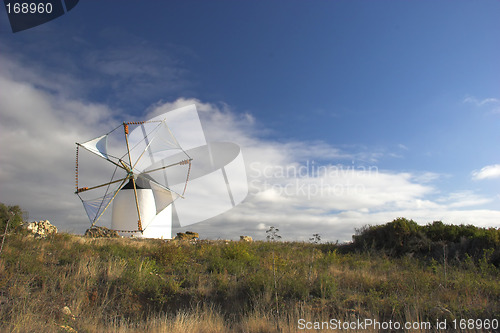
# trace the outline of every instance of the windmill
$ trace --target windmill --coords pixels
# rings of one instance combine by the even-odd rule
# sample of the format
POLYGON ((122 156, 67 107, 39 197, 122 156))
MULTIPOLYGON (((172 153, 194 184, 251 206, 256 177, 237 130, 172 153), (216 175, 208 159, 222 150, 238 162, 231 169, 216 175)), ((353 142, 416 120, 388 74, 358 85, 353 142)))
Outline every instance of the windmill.
POLYGON ((125 122, 103 135, 83 143, 77 143, 76 158, 76 193, 81 200, 92 226, 98 222, 111 205, 113 205, 111 228, 123 233, 135 234, 141 237, 170 238, 171 228, 171 203, 184 196, 188 182, 192 159, 182 148, 167 124, 166 117, 139 122, 125 122), (91 154, 95 160, 90 157, 82 158, 82 152, 91 154), (175 186, 169 186, 167 182, 168 177, 175 186), (82 160, 87 163, 83 169, 82 160))
POLYGON ((172 222, 177 222, 181 227, 206 220, 230 210, 244 200, 248 193, 248 189, 245 167, 240 147, 232 142, 207 142, 195 105, 190 105, 164 113, 144 122, 125 122, 106 134, 77 145, 76 172, 76 193, 80 198, 86 211, 92 226, 99 222, 110 206, 112 206, 111 228, 125 234, 133 234, 140 237, 155 238, 171 238, 172 222), (84 179, 92 185, 82 187, 84 179), (81 158, 83 153, 90 155, 88 159, 81 158), (185 195, 189 180, 189 194, 185 195), (98 165, 95 160, 102 163, 98 165))

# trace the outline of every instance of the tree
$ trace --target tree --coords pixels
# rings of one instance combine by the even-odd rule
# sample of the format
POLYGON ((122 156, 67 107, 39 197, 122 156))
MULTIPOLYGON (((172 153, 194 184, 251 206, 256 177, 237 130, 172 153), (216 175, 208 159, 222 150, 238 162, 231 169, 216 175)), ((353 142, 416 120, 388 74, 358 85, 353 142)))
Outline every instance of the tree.
POLYGON ((321 236, 317 233, 312 235, 314 236, 311 238, 309 238, 309 241, 315 244, 317 244, 321 242, 321 236))
POLYGON ((22 224, 23 220, 23 213, 21 209, 18 205, 10 206, 0 203, 0 233, 8 232, 16 229, 22 224), (7 231, 6 229, 7 223, 9 223, 7 231))

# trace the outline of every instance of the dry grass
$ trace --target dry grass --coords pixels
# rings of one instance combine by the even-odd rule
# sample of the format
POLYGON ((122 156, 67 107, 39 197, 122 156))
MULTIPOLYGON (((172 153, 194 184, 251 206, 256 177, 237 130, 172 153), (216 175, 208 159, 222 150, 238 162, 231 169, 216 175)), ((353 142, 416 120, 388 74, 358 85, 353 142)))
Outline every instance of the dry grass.
MULTIPOLYGON (((62 234, 47 240, 37 240, 25 235, 10 235, 0 258, 0 331, 12 332, 303 332, 308 330, 299 328, 299 319, 320 325, 328 320, 354 321, 367 318, 380 321, 419 322, 448 318, 499 318, 500 287, 497 271, 485 272, 473 265, 468 268, 449 265, 446 282, 440 265, 435 267, 409 258, 392 259, 366 254, 338 254, 334 251, 321 251, 309 243, 258 243, 220 242, 181 243, 122 239, 94 239, 62 234), (269 250, 272 245, 276 254, 279 274, 279 318, 276 314, 269 250), (61 312, 64 306, 71 308, 71 315, 61 312)), ((430 332, 426 330, 414 329, 407 332, 430 332)), ((374 332, 379 330, 368 328, 363 332, 374 332)))

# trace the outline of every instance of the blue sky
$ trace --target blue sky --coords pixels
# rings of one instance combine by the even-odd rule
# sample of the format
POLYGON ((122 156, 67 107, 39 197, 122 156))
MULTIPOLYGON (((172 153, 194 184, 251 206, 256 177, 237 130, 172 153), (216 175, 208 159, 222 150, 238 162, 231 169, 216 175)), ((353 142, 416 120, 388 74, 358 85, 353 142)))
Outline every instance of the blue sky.
MULTIPOLYGON (((500 130, 500 26, 498 1, 99 1, 81 1, 71 12, 46 24, 13 35, 3 7, 0 13, 0 73, 2 80, 0 119, 0 202, 19 204, 34 218, 47 218, 64 229, 80 232, 86 228, 85 215, 76 198, 71 197, 74 142, 89 139, 130 118, 141 119, 158 109, 196 102, 214 139, 229 139, 242 145, 252 190, 245 202, 232 212, 195 226, 211 237, 231 238, 247 233, 257 238, 265 236, 264 228, 271 224, 280 225, 289 239, 307 239, 310 230, 324 234, 324 240, 349 239, 354 227, 386 222, 403 215, 424 224, 441 218, 445 223, 467 223, 500 227, 500 130), (276 191, 297 179, 264 176, 255 170, 277 170, 281 167, 305 165, 312 162, 324 166, 377 167, 377 178, 356 178, 364 193, 313 197, 276 191), (46 132, 33 128, 33 122, 45 124, 46 132), (50 150, 49 143, 60 148, 58 154, 50 150), (34 183, 45 189, 33 189, 34 183), (274 190, 263 185, 275 185, 274 190)), ((327 184, 342 183, 346 179, 328 179, 327 184)), ((319 182, 318 176, 298 181, 319 182)))

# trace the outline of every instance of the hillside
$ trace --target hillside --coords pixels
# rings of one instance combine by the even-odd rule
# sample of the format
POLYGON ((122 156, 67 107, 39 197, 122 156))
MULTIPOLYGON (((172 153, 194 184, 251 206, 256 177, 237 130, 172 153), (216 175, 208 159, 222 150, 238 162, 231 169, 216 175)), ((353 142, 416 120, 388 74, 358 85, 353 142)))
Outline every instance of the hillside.
MULTIPOLYGON (((63 233, 37 240, 25 231, 10 232, 0 255, 0 331, 17 332, 274 332, 301 332, 319 325, 349 323, 370 320, 374 323, 431 323, 433 328, 407 331, 433 332, 437 322, 445 322, 449 329, 470 319, 481 320, 462 331, 487 331, 500 317, 500 270, 495 259, 499 252, 498 230, 476 228, 477 234, 450 236, 446 233, 433 239, 409 220, 399 219, 385 225, 358 230, 353 243, 347 245, 273 241, 242 242, 224 241, 172 241, 125 239, 95 239, 63 233), (479 243, 479 234, 490 235, 479 243)), ((375 326, 366 326, 362 332, 378 331, 375 326)))

